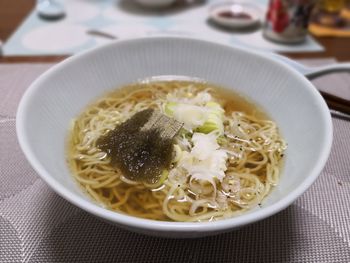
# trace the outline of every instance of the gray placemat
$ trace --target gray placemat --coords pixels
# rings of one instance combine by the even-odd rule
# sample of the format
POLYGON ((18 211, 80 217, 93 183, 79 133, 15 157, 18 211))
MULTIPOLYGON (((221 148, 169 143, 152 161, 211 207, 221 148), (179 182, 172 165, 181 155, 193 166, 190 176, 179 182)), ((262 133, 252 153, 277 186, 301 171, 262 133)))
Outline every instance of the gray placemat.
MULTIPOLYGON (((15 129, 15 113, 20 98, 30 82, 52 65, 48 64, 1 64, 0 69, 0 262, 201 262, 350 262, 350 122, 333 118, 334 132, 334 144, 330 158, 323 172, 313 186, 291 206, 278 214, 267 219, 227 234, 193 240, 163 239, 145 236, 125 231, 103 222, 75 207, 54 193, 38 176, 25 159, 18 145, 15 129)), ((321 85, 331 85, 326 77, 321 85)))

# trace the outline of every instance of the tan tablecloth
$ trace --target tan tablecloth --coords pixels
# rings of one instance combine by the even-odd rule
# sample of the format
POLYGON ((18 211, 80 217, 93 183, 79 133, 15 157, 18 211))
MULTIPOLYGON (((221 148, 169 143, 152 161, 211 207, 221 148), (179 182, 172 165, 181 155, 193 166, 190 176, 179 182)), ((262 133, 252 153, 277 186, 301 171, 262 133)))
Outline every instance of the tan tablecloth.
MULTIPOLYGON (((291 206, 278 214, 267 219, 233 232, 217 236, 191 240, 172 240, 149 237, 128 232, 102 222, 70 204, 53 192, 36 174, 25 159, 17 142, 15 130, 15 114, 18 103, 24 91, 34 78, 52 65, 45 64, 16 64, 8 65, 2 64, 0 68, 0 262, 148 262, 320 262, 350 262, 350 123, 340 119, 333 119, 334 131, 334 144, 330 158, 322 174, 313 186, 291 206)), ((317 84, 332 85, 333 81, 325 79, 317 84)), ((348 81, 342 84, 350 86, 348 81)))

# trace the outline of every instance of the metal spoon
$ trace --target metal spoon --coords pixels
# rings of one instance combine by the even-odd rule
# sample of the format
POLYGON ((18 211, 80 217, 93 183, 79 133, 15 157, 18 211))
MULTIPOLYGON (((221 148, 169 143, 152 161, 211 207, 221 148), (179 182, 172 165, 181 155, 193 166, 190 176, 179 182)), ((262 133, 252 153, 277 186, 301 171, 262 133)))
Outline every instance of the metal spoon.
MULTIPOLYGON (((321 76, 333 73, 348 72, 350 73, 350 63, 340 63, 323 66, 317 67, 309 67, 305 66, 286 57, 277 54, 271 53, 274 58, 290 66, 302 74, 310 80, 314 79, 321 76)), ((332 115, 340 118, 350 120, 350 101, 348 100, 323 91, 319 91, 325 100, 327 104, 330 109, 332 115)))
POLYGON ((279 55, 274 53, 271 53, 272 56, 278 60, 283 62, 295 69, 302 74, 307 78, 310 80, 314 79, 321 76, 333 73, 348 72, 350 73, 350 63, 339 63, 328 65, 317 67, 308 67, 301 64, 284 56, 279 55))
POLYGON ((64 7, 61 3, 57 2, 54 0, 37 0, 36 9, 37 12, 40 17, 47 19, 59 19, 64 17, 65 16, 65 12, 64 7))

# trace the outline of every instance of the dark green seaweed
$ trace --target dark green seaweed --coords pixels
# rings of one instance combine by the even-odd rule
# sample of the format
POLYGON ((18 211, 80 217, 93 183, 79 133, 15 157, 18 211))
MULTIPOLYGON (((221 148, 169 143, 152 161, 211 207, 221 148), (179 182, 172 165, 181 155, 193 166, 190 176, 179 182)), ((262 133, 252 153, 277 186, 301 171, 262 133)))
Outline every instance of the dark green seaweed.
POLYGON ((97 144, 98 148, 106 153, 110 158, 110 164, 114 167, 120 169, 124 176, 129 179, 135 181, 153 184, 158 181, 164 169, 168 169, 171 163, 173 148, 173 138, 180 129, 182 125, 172 119, 165 125, 156 125, 159 121, 152 116, 156 116, 163 119, 167 117, 159 113, 155 114, 154 109, 147 109, 133 115, 130 119, 121 124, 107 134, 98 139, 97 144), (172 129, 171 136, 164 136, 164 133, 169 134, 168 129, 172 129))

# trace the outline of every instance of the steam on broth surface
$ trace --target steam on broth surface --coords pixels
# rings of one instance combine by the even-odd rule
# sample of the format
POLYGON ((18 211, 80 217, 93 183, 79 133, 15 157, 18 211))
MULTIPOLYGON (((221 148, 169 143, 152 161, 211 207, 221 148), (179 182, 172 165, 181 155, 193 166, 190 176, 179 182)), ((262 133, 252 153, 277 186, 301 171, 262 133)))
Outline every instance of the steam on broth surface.
MULTIPOLYGON (((106 95, 89 106, 74 120, 69 136, 68 161, 74 177, 92 198, 109 209, 139 217, 158 220, 175 221, 191 221, 195 222, 216 220, 235 216, 257 206, 279 181, 281 164, 286 144, 282 138, 275 123, 255 105, 238 94, 207 83, 195 81, 152 81, 129 85, 106 95), (138 156, 144 151, 133 146, 136 142, 142 145, 148 145, 147 154, 156 154, 161 147, 159 134, 169 129, 170 122, 178 125, 167 142, 171 142, 169 158, 163 163, 157 159, 157 167, 146 175, 147 180, 142 180, 122 168, 133 167, 130 162, 120 166, 120 156, 131 156, 130 154, 117 156, 110 150, 121 145, 120 137, 111 134, 119 135, 120 129, 143 112, 148 114, 150 109, 166 119, 165 125, 151 124, 158 129, 153 131, 147 138, 139 133, 147 120, 133 130, 126 144, 134 147, 132 156, 138 156)), ((141 168, 151 163, 139 163, 141 168)), ((121 149, 131 150, 124 145, 121 149)))

